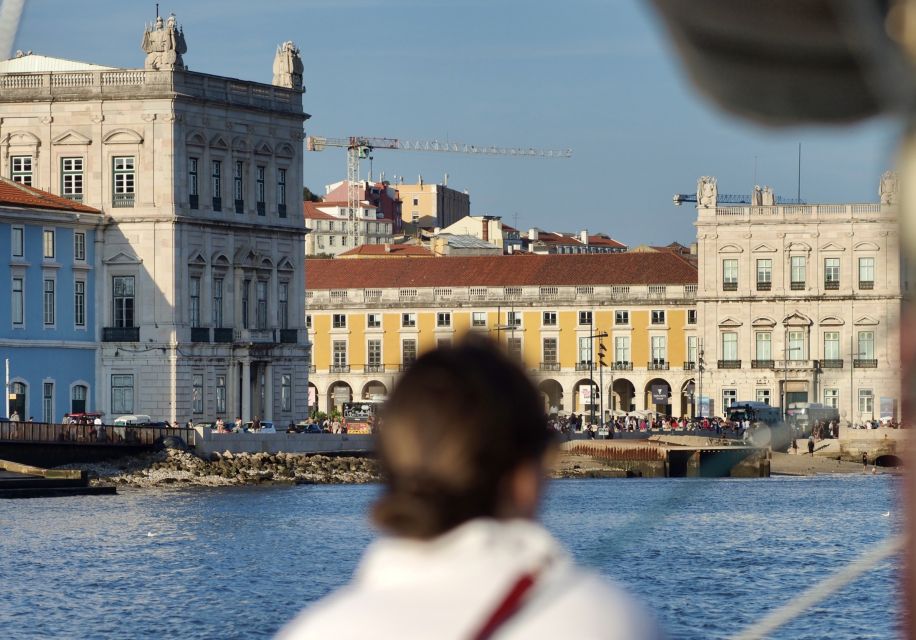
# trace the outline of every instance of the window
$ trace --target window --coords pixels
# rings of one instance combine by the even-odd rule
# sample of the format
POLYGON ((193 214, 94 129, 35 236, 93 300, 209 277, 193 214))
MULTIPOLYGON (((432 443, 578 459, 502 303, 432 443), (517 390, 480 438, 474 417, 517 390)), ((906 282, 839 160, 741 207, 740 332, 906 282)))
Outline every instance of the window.
POLYGON ((521 361, 522 357, 522 342, 521 338, 513 337, 507 338, 507 350, 510 357, 516 361, 521 361))
POLYGON ((71 400, 70 413, 85 413, 87 408, 88 388, 84 385, 77 384, 72 387, 71 394, 71 400))
POLYGON ((592 311, 579 311, 579 325, 592 325, 592 311))
POLYGON ((291 375, 287 374, 281 374, 281 411, 286 412, 292 411, 292 392, 291 375))
POLYGON ((656 325, 664 325, 666 319, 665 310, 651 310, 651 324, 656 325))
POLYGON ((33 169, 31 156, 11 156, 11 177, 13 181, 30 186, 32 185, 32 175, 33 169))
POLYGON ((191 199, 190 203, 192 209, 196 209, 198 204, 199 190, 199 165, 198 158, 192 157, 189 158, 188 173, 188 192, 191 199))
POLYGON ((579 337, 579 353, 578 362, 581 364, 590 364, 592 360, 592 341, 590 337, 579 337))
POLYGON ((286 196, 286 169, 280 168, 277 173, 277 193, 278 213, 280 218, 286 218, 286 205, 287 201, 286 196))
POLYGON ((312 329, 312 315, 307 313, 306 318, 306 328, 308 329, 312 329))
POLYGON ((258 215, 265 215, 266 181, 265 182, 266 168, 263 166, 256 166, 256 201, 258 205, 258 215))
POLYGON ((135 157, 113 157, 113 207, 133 207, 136 189, 135 157))
POLYGON ((755 336, 756 340, 755 359, 759 361, 768 361, 772 360, 772 336, 771 332, 757 332, 755 336))
POLYGON ((756 262, 757 284, 757 290, 768 290, 771 288, 772 276, 772 259, 758 259, 756 262))
POLYGON ((382 323, 381 320, 381 314, 377 313, 368 313, 367 316, 367 328, 380 328, 382 323))
POLYGON ((43 400, 42 404, 43 410, 43 422, 48 423, 54 423, 53 401, 54 383, 52 382, 43 382, 43 400))
POLYGON ((472 327, 487 327, 486 312, 472 312, 472 327))
POLYGON ((214 211, 221 211, 222 179, 222 161, 218 160, 213 160, 211 163, 211 189, 213 208, 214 211))
POLYGON ((81 202, 83 198, 83 158, 79 157, 73 158, 66 158, 61 158, 61 195, 66 198, 76 201, 81 202))
POLYGON ((192 379, 192 413, 197 414, 203 414, 203 374, 193 374, 192 379))
POLYGON ((807 359, 805 340, 805 332, 801 331, 790 331, 788 334, 788 359, 791 361, 802 361, 807 359))
POLYGON ((288 317, 288 306, 289 286, 289 282, 280 282, 278 288, 278 323, 280 329, 287 329, 289 324, 288 317))
POLYGON ((402 363, 405 367, 411 365, 417 359, 417 343, 415 339, 405 339, 402 343, 402 363))
POLYGON ((556 338, 543 338, 543 362, 552 364, 557 362, 558 350, 558 343, 556 338))
POLYGON ((695 367, 698 361, 697 359, 698 351, 698 336, 688 336, 687 341, 687 361, 695 367))
POLYGON ((824 341, 823 358, 826 360, 838 360, 841 358, 840 353, 840 347, 839 332, 829 331, 824 333, 824 341))
POLYGON ((629 312, 627 311, 617 310, 619 311, 615 311, 615 325, 629 325, 629 312))
POLYGON ((200 327, 200 277, 191 277, 189 283, 189 304, 190 315, 189 319, 191 327, 200 327))
POLYGON ((377 339, 368 341, 368 349, 367 364, 371 367, 380 367, 382 364, 382 341, 377 339))
POLYGON ((335 340, 332 344, 333 363, 332 363, 335 368, 342 368, 347 366, 347 342, 343 340, 335 340))
POLYGON ((757 388, 756 391, 756 401, 764 403, 768 405, 770 404, 771 395, 770 393, 770 389, 764 388, 757 388))
POLYGON ((839 288, 840 276, 840 258, 826 258, 824 262, 825 264, 824 272, 825 282, 825 289, 835 289, 839 288))
POLYGON ((249 329, 249 323, 250 289, 251 281, 246 279, 243 283, 242 294, 242 325, 244 329, 249 329))
POLYGON ((419 206, 419 199, 417 198, 413 198, 412 201, 413 206, 419 206))
POLYGON ((112 297, 113 305, 113 326, 122 328, 134 327, 135 317, 134 318, 135 302, 135 285, 133 276, 114 276, 112 289, 113 293, 112 297))
POLYGON ((838 389, 834 388, 825 388, 823 393, 824 399, 824 403, 827 407, 838 408, 839 404, 838 389))
POLYGON ((544 311, 542 317, 542 322, 543 326, 557 326, 557 313, 554 311, 544 311))
POLYGON ((651 349, 652 365, 663 365, 667 362, 666 355, 666 338, 663 336, 653 336, 651 339, 651 349))
POLYGON ((863 257, 858 259, 859 283, 859 289, 872 289, 874 285, 875 259, 872 257, 863 257))
POLYGON ((723 412, 733 405, 737 402, 737 389, 722 389, 723 397, 723 412))
POLYGON ((875 360, 874 339, 874 331, 859 331, 857 336, 858 346, 858 359, 869 360, 875 360))
POLYGON ((18 258, 24 257, 24 228, 20 226, 13 226, 11 229, 11 257, 18 258))
POLYGON ((116 414, 132 414, 134 410, 134 378, 132 374, 113 374, 111 377, 111 413, 116 414))
POLYGON ((86 260, 86 236, 84 232, 74 232, 74 260, 82 262, 86 260))
POLYGON ((222 375, 216 375, 215 400, 215 409, 217 416, 219 416, 226 413, 226 376, 222 375))
POLYGON ((46 326, 55 325, 55 279, 44 279, 43 288, 43 324, 46 326))
POLYGON ((78 327, 84 327, 86 323, 86 292, 85 290, 86 282, 81 280, 76 280, 74 283, 74 324, 78 327))
POLYGON ((799 290, 804 289, 806 281, 806 258, 803 256, 792 256, 790 260, 791 286, 792 290, 799 290))
POLYGON ((687 309, 687 324, 693 325, 697 324, 697 309, 687 309))
POLYGON ((22 326, 24 323, 24 279, 20 277, 16 277, 12 279, 12 297, 11 301, 12 323, 15 326, 22 326))
POLYGON ((243 187, 244 177, 244 163, 241 161, 236 161, 234 167, 233 182, 236 213, 243 213, 244 201, 244 191, 243 187))
POLYGON ((267 316, 268 318, 268 282, 264 280, 258 280, 256 283, 257 308, 256 309, 256 328, 260 330, 266 329, 268 325, 267 316))
POLYGON ((51 229, 43 229, 43 258, 47 260, 54 259, 55 257, 55 230, 51 229))
POLYGON ((724 332, 722 335, 722 359, 726 361, 738 361, 737 337, 737 333, 733 332, 724 332))
POLYGON ((619 336, 614 338, 614 346, 615 350, 614 357, 615 362, 620 363, 626 363, 630 362, 630 340, 629 336, 619 336))
POLYGON ((507 313, 507 324, 511 327, 520 327, 522 323, 522 316, 521 312, 511 311, 507 313))
POLYGON ((859 389, 858 394, 858 405, 860 414, 873 414, 873 393, 871 389, 859 389))
POLYGON ((723 290, 737 290, 738 282, 738 259, 726 259, 722 261, 723 267, 723 290))
POLYGON ((451 312, 437 312, 437 327, 451 327, 451 312))
POLYGON ((402 327, 409 328, 416 327, 416 313, 402 313, 402 327))
POLYGON ((333 314, 332 319, 332 324, 333 328, 346 328, 347 324, 347 318, 345 314, 333 314))
POLYGON ((223 327, 223 277, 214 278, 212 282, 212 322, 214 327, 219 328, 223 327))

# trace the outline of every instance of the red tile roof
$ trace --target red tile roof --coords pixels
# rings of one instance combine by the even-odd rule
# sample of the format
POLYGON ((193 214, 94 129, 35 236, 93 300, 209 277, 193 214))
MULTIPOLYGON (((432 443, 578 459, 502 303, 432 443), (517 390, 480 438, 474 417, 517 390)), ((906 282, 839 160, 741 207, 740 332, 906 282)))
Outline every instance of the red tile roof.
POLYGON ((588 237, 589 245, 600 246, 610 246, 620 248, 626 248, 626 245, 607 236, 601 235, 592 235, 588 237))
POLYGON ((312 289, 380 288, 458 286, 513 286, 536 285, 552 286, 587 285, 697 284, 697 267, 674 253, 628 253, 561 255, 521 255, 466 257, 444 257, 422 261, 422 266, 409 260, 306 260, 307 288, 312 289))
POLYGON ((56 210, 60 211, 101 214, 99 210, 53 194, 0 177, 0 206, 6 205, 27 208, 56 210))
POLYGON ((305 201, 303 204, 304 214, 305 219, 334 220, 342 219, 320 210, 317 206, 325 204, 305 201))
POLYGON ((337 255, 340 257, 380 256, 391 257, 433 257, 433 254, 426 248, 414 245, 394 244, 364 244, 337 255))

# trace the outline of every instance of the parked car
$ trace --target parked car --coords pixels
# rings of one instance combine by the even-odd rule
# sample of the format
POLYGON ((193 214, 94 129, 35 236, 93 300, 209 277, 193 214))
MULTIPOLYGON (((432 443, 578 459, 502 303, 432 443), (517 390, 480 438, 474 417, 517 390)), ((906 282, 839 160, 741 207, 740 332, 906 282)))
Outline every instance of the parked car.
POLYGON ((244 423, 243 428, 247 431, 257 433, 277 433, 273 422, 267 421, 261 421, 260 424, 261 425, 260 430, 253 430, 253 422, 249 421, 249 422, 244 423))
POLYGON ((150 425, 152 422, 150 415, 122 415, 115 418, 112 424, 116 426, 143 425, 150 425))

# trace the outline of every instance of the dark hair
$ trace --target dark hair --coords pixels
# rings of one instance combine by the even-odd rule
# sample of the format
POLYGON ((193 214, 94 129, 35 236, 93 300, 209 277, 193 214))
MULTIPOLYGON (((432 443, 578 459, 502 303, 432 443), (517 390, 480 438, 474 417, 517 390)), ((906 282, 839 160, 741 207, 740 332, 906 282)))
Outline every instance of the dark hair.
POLYGON ((387 487, 373 508, 374 523, 393 534, 417 538, 432 538, 476 517, 497 517, 505 478, 522 463, 541 460, 551 440, 541 396, 521 368, 488 339, 467 338, 454 347, 442 347, 420 357, 400 379, 382 410, 377 450, 387 487))

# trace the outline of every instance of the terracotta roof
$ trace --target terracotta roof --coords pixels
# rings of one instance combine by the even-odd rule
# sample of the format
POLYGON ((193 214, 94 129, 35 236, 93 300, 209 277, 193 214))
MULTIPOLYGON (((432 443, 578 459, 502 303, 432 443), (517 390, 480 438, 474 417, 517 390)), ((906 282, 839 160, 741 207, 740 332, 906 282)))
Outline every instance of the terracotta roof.
POLYGON ((53 194, 0 177, 0 206, 6 205, 26 208, 43 209, 84 213, 101 214, 99 210, 53 194))
POLYGON ((334 220, 342 219, 320 210, 318 206, 325 203, 304 202, 303 205, 305 219, 334 220))
POLYGON ((517 255, 470 257, 444 257, 423 261, 422 268, 408 260, 306 260, 307 287, 311 289, 379 288, 457 286, 590 285, 697 284, 697 267, 671 252, 644 254, 623 253, 562 255, 517 255))
POLYGON ((338 255, 338 257, 353 256, 380 256, 403 257, 432 257, 433 255, 428 249, 416 245, 394 244, 363 244, 338 255))
POLYGON ((538 238, 535 242, 540 242, 562 244, 582 245, 579 239, 569 236, 567 236, 553 232, 538 232, 538 238))
POLYGON ((588 237, 589 245, 602 246, 612 246, 622 248, 626 248, 626 245, 607 236, 601 235, 592 235, 588 237))

